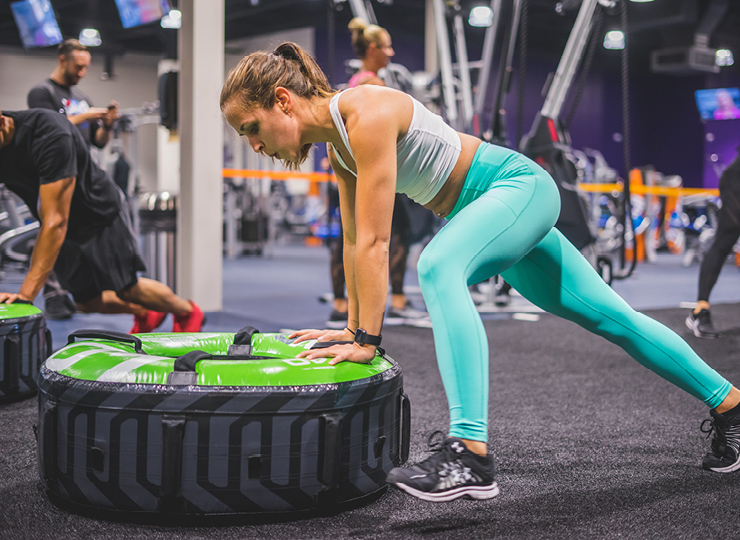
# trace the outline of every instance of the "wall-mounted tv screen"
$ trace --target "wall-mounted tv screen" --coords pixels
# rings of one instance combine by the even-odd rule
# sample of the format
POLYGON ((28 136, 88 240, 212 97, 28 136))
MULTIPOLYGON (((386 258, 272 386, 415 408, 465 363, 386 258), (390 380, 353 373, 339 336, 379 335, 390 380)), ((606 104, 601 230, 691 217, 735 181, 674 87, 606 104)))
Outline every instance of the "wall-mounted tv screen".
POLYGON ((699 90, 695 93, 698 109, 703 120, 715 120, 740 119, 740 89, 736 88, 720 88, 716 89, 711 89, 699 90))
POLYGON ((62 36, 49 0, 23 0, 11 3, 11 9, 23 43, 25 48, 42 47, 59 44, 62 40, 62 36))
POLYGON ((170 8, 168 0, 115 0, 124 29, 147 24, 157 21, 160 21, 163 16, 170 12, 170 8))

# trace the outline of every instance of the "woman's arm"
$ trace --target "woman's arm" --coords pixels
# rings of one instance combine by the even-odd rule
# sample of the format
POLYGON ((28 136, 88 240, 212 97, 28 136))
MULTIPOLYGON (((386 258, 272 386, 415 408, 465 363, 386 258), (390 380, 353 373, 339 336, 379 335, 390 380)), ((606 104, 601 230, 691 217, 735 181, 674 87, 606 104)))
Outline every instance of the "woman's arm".
POLYGON ((354 268, 355 264, 354 255, 355 229, 353 212, 351 210, 354 206, 356 178, 339 164, 331 144, 327 143, 327 155, 336 176, 340 202, 340 213, 342 217, 343 241, 344 245, 343 252, 343 268, 348 295, 348 324, 347 329, 340 331, 333 331, 310 329, 293 332, 289 337, 296 338, 295 342, 298 343, 312 339, 317 339, 321 341, 354 341, 354 330, 359 326, 359 314, 356 290, 354 280, 354 268))
POLYGON ((342 218, 343 240, 343 262, 348 298, 348 328, 353 331, 359 326, 359 310, 354 276, 355 260, 355 245, 356 237, 353 210, 355 203, 356 178, 342 167, 339 163, 331 146, 327 144, 327 152, 332 168, 336 173, 340 205, 340 214, 342 218))
MULTIPOLYGON (((388 256, 396 182, 396 146, 399 135, 407 130, 413 115, 413 104, 410 98, 401 92, 371 86, 357 87, 339 100, 339 108, 345 120, 357 173, 357 179, 343 173, 332 155, 333 163, 338 174, 345 251, 344 260, 349 302, 350 329, 361 328, 371 335, 380 335, 387 298, 388 282, 388 256)), ((375 346, 355 344, 336 346, 320 351, 307 351, 298 355, 307 358, 333 356, 332 365, 345 360, 364 362, 371 361, 375 354, 375 346)))
POLYGON ((350 286, 350 278, 356 293, 356 301, 359 308, 358 326, 371 335, 380 335, 388 292, 388 257, 396 182, 396 145, 399 133, 398 114, 392 101, 390 106, 378 99, 378 94, 365 92, 365 88, 352 91, 368 94, 349 103, 346 111, 347 127, 358 174, 355 186, 354 199, 347 202, 347 212, 342 208, 345 231, 345 266, 350 252, 353 263, 352 278, 348 267, 348 291, 350 286), (350 218, 344 222, 346 214, 350 218))

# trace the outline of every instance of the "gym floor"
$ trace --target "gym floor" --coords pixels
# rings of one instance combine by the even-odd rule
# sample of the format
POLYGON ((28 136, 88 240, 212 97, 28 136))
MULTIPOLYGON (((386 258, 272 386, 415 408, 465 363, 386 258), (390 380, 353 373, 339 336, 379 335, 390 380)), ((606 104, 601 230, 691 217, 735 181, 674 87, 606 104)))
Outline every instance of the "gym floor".
MULTIPOLYGON (((276 520, 247 518, 225 523, 200 523, 198 527, 78 515, 53 505, 41 489, 37 474, 33 426, 37 407, 33 399, 0 407, 0 538, 14 539, 118 539, 407 538, 549 538, 737 538, 739 477, 707 473, 698 464, 709 443, 699 428, 708 410, 700 403, 643 368, 616 347, 566 321, 533 310, 519 297, 513 303, 537 321, 514 317, 515 309, 484 314, 485 324, 491 346, 490 446, 496 458, 501 495, 490 501, 459 500, 446 504, 428 503, 391 490, 363 507, 339 510, 336 514, 276 520)), ((244 258, 224 263, 224 312, 208 314, 206 330, 233 331, 249 323, 263 331, 305 327, 322 327, 331 307, 317 300, 330 290, 327 249, 289 246, 276 248, 271 258, 244 258)), ((679 304, 695 300, 698 266, 682 268, 680 256, 660 255, 657 263, 639 265, 634 276, 613 286, 633 307, 646 312, 682 335, 697 352, 731 381, 740 381, 737 353, 740 340, 740 270, 728 262, 713 292, 713 312, 722 340, 698 340, 684 328, 685 311, 679 304)), ((404 386, 412 405, 411 463, 425 458, 428 434, 446 427, 448 418, 442 386, 435 364, 431 329, 404 327, 386 327, 383 344, 404 369, 404 386)), ((56 347, 63 345, 68 331, 97 326, 127 332, 132 321, 126 316, 76 315, 71 321, 49 321, 56 347)), ((409 271, 407 282, 412 302, 421 304, 414 273, 409 271)))
MULTIPOLYGON (((236 331, 246 325, 251 325, 263 332, 275 332, 283 329, 324 328, 331 310, 331 304, 323 302, 332 297, 329 270, 329 249, 322 247, 307 247, 300 245, 284 245, 271 248, 268 256, 239 258, 224 261, 223 278, 223 311, 208 313, 204 331, 236 331)), ((613 281, 613 287, 634 309, 641 310, 682 307, 695 302, 699 269, 698 262, 689 267, 682 267, 681 256, 659 253, 655 263, 638 265, 631 278, 613 281)), ((56 349, 66 344, 66 336, 73 331, 82 328, 97 328, 127 332, 132 327, 132 317, 127 315, 76 314, 70 321, 49 321, 56 349)), ((712 293, 712 304, 740 302, 740 270, 729 259, 712 293)), ((503 309, 493 307, 482 314, 484 319, 508 319, 518 312, 537 311, 533 306, 514 294, 511 306, 503 309)), ((405 285, 407 295, 416 308, 424 308, 413 263, 406 274, 405 285)), ((11 292, 18 289, 22 276, 9 275, 0 285, 11 292)), ((169 316, 158 331, 171 331, 172 320, 169 316)), ((35 303, 43 309, 43 299, 39 297, 35 303)), ((721 328, 722 320, 715 322, 721 328)))

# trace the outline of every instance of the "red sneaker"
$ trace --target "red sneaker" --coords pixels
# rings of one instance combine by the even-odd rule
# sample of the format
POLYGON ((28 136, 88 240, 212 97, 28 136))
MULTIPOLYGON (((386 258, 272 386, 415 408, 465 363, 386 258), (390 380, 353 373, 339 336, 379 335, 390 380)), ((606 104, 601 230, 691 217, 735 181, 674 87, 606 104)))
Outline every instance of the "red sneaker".
POLYGON ((165 313, 153 311, 147 311, 145 315, 134 315, 134 325, 129 334, 149 333, 151 332, 161 325, 167 314, 165 313))
POLYGON ((174 316, 173 332, 200 332, 205 320, 204 314, 198 305, 191 301, 192 311, 186 314, 178 316, 174 316))

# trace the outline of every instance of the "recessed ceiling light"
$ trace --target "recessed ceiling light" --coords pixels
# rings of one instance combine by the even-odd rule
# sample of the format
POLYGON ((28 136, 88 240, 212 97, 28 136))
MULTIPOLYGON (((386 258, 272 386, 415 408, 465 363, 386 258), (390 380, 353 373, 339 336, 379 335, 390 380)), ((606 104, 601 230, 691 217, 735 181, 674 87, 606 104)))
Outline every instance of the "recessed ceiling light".
POLYGON ((171 9, 169 13, 162 17, 160 23, 161 27, 166 28, 179 29, 181 26, 181 12, 175 9, 171 9))
POLYGON ((89 28, 84 28, 80 33, 79 38, 79 42, 83 45, 90 47, 98 46, 101 45, 102 41, 99 31, 97 29, 89 28))
POLYGON ((469 21, 469 25, 477 27, 486 27, 491 26, 493 18, 493 11, 487 6, 477 6, 470 10, 469 21))
POLYGON ((624 33, 620 30, 613 30, 606 33, 603 44, 606 49, 617 50, 624 49, 625 43, 624 33))

